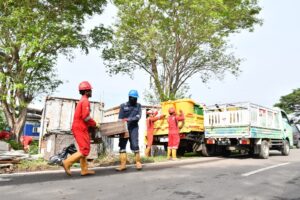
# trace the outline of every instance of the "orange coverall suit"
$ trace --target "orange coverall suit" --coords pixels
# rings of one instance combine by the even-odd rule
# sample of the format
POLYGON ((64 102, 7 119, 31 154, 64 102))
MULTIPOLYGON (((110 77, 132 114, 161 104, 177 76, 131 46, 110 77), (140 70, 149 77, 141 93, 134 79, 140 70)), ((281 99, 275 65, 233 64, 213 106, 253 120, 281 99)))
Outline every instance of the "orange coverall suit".
MULTIPOLYGON (((147 147, 150 148, 151 148, 151 147, 153 143, 153 139, 154 125, 155 121, 156 121, 162 118, 161 116, 154 116, 156 115, 152 116, 151 116, 147 118, 147 147)), ((157 113, 155 114, 157 115, 157 113)))
POLYGON ((80 153, 84 156, 88 156, 90 152, 90 138, 88 130, 88 127, 94 127, 96 126, 96 122, 90 117, 90 102, 88 101, 88 97, 84 94, 76 107, 74 118, 72 126, 72 131, 79 148, 80 153))
POLYGON ((184 119, 184 115, 182 114, 178 116, 176 115, 170 115, 168 118, 169 129, 168 140, 168 148, 174 149, 178 149, 178 148, 180 141, 179 129, 178 125, 178 121, 183 121, 184 119))

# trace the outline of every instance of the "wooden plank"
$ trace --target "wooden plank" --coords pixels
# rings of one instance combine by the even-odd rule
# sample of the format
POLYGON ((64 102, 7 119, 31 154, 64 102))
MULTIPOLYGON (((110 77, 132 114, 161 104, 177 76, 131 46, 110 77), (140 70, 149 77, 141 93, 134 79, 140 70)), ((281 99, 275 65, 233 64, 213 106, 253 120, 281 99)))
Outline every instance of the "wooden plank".
POLYGON ((17 160, 5 160, 7 161, 2 160, 1 159, 0 164, 17 164, 21 161, 17 160))
POLYGON ((113 122, 101 123, 100 126, 100 132, 102 136, 113 136, 117 135, 124 136, 124 135, 128 137, 128 134, 127 123, 122 121, 115 121, 117 122, 113 122))

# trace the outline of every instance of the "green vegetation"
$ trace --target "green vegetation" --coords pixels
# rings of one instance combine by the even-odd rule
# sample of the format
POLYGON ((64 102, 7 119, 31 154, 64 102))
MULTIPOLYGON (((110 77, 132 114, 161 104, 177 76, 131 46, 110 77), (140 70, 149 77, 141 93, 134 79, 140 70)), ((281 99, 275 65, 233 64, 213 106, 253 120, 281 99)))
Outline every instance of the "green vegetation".
POLYGON ((284 96, 281 96, 279 103, 276 103, 274 106, 282 109, 289 114, 295 112, 299 112, 300 110, 300 88, 296 89, 294 89, 293 92, 284 96))
POLYGON ((52 166, 47 164, 47 163, 48 162, 43 159, 39 159, 37 160, 22 160, 19 164, 15 165, 14 170, 15 172, 30 171, 39 171, 55 169, 61 169, 61 167, 59 166, 52 166))
MULTIPOLYGON (((0 0, 0 89, 0 102, 4 112, 8 125, 11 127, 17 141, 19 141, 22 130, 25 120, 28 104, 32 102, 34 98, 42 94, 48 94, 55 90, 62 82, 58 80, 55 67, 57 59, 60 54, 64 55, 72 60, 72 50, 80 48, 87 54, 89 47, 93 46, 90 37, 90 30, 84 30, 85 21, 90 17, 96 14, 101 14, 106 1, 104 0, 72 1, 28 0, 0 0)), ((98 36, 97 42, 100 43, 106 30, 102 25, 94 29, 98 36)))
POLYGON ((4 128, 8 127, 5 117, 3 110, 0 108, 0 131, 6 129, 4 128))
POLYGON ((6 142, 10 144, 12 149, 17 150, 22 150, 23 148, 22 144, 14 140, 9 140, 6 142))
POLYGON ((105 60, 105 64, 110 74, 114 74, 123 73, 132 76, 134 71, 140 69, 149 74, 150 86, 154 93, 160 101, 164 101, 184 96, 188 89, 187 81, 192 77, 198 75, 203 82, 207 82, 210 78, 215 77, 222 79, 227 72, 237 75, 239 72, 239 65, 241 60, 235 57, 230 51, 230 47, 228 44, 228 39, 230 35, 245 30, 253 31, 255 25, 263 22, 257 17, 261 9, 258 5, 256 0, 180 0, 174 1, 158 0, 154 1, 134 0, 113 0, 114 3, 118 9, 118 20, 114 28, 115 32, 112 38, 104 49, 102 56, 105 60))
POLYGON ((38 149, 39 151, 38 147, 39 149, 39 145, 38 141, 34 141, 30 144, 30 148, 29 153, 31 155, 38 154, 38 149))

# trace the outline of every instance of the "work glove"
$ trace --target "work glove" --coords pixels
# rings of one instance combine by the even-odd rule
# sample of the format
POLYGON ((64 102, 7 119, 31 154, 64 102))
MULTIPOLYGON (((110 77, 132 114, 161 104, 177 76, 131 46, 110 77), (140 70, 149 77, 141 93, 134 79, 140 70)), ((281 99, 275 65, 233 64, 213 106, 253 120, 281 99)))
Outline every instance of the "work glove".
POLYGON ((163 114, 159 116, 160 119, 164 119, 166 115, 163 114))
POLYGON ((100 123, 96 123, 96 129, 100 129, 100 123))

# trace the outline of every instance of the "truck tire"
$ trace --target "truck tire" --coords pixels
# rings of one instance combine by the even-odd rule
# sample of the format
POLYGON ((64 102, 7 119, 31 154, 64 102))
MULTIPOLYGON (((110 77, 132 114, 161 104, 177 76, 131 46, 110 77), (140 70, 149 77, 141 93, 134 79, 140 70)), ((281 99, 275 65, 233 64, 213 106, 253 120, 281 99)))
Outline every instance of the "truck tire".
POLYGON ((229 157, 231 155, 231 151, 226 148, 228 147, 224 146, 221 146, 221 153, 220 151, 221 155, 221 156, 225 157, 229 157))
POLYGON ((180 157, 184 156, 185 152, 186 152, 186 148, 183 146, 179 146, 179 148, 177 150, 177 155, 180 157))
POLYGON ((202 149, 202 155, 206 157, 213 156, 215 153, 216 147, 215 145, 211 145, 203 144, 202 149))
POLYGON ((281 151, 282 155, 287 156, 289 155, 290 149, 290 145, 288 140, 284 140, 283 143, 283 145, 281 151))
POLYGON ((259 157, 263 159, 267 159, 269 156, 269 145, 268 141, 264 140, 263 140, 260 146, 260 150, 259 157))
POLYGON ((299 139, 296 145, 296 149, 297 147, 299 150, 300 146, 300 141, 299 139))

